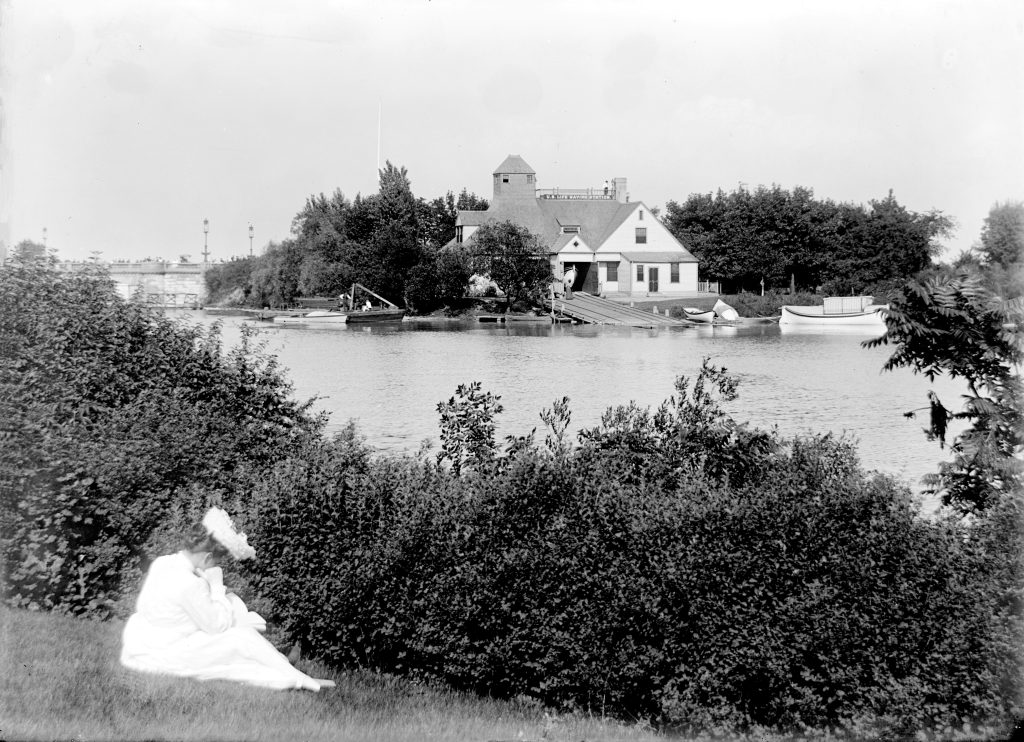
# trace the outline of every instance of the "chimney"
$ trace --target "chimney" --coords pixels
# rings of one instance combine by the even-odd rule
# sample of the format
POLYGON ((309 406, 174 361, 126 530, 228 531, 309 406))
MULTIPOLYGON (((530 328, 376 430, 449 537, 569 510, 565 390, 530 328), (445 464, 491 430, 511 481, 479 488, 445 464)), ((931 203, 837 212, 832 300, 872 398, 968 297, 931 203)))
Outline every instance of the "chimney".
POLYGON ((627 188, 627 179, 623 177, 617 177, 612 179, 613 190, 615 195, 616 200, 620 203, 627 203, 629 199, 627 188))

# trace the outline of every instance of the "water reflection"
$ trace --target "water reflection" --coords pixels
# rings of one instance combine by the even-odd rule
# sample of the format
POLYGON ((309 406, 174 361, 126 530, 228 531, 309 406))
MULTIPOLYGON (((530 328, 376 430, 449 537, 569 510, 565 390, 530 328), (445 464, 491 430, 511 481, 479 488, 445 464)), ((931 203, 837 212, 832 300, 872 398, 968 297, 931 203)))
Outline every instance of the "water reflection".
MULTIPOLYGON (((277 355, 293 380, 298 398, 318 397, 316 406, 329 412, 334 429, 354 418, 371 444, 385 450, 415 451, 425 438, 437 442, 437 403, 450 398, 459 384, 480 381, 484 389, 501 396, 505 410, 499 418, 499 435, 521 435, 540 425, 539 412, 564 395, 571 398, 573 430, 596 425, 606 408, 632 401, 652 408, 671 396, 677 376, 695 377, 705 356, 739 377, 739 399, 728 408, 736 419, 764 428, 776 427, 785 436, 809 432, 847 433, 855 437, 865 467, 888 471, 915 483, 946 456, 923 436, 924 419, 908 420, 901 413, 924 405, 929 383, 905 370, 882 374, 880 369, 893 348, 861 348, 872 333, 821 330, 789 332, 775 324, 649 329, 607 326, 512 323, 508 325, 461 320, 413 322, 347 327, 280 326, 259 323, 269 351, 277 355)), ((933 386, 948 407, 957 407, 963 386, 942 378, 933 386)), ((225 342, 238 336, 241 318, 223 319, 225 342)), ((217 319, 190 312, 185 318, 206 322, 217 319)))
POLYGON ((874 326, 842 325, 831 326, 799 325, 786 324, 779 326, 781 333, 785 335, 812 335, 816 336, 827 335, 848 335, 857 336, 867 339, 881 336, 885 331, 884 327, 880 329, 874 326))

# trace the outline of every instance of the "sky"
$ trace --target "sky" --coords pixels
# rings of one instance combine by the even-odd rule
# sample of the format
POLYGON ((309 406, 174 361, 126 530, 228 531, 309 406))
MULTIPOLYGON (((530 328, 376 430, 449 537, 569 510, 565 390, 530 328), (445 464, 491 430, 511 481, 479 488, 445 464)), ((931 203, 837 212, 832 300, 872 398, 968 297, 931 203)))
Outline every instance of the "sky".
POLYGON ((249 254, 251 223, 254 251, 289 237, 292 219, 312 193, 376 193, 378 167, 388 161, 407 169, 414 195, 430 199, 465 188, 489 199, 493 170, 510 154, 520 154, 537 172, 538 188, 599 186, 614 177, 627 177, 631 199, 657 208, 697 193, 773 184, 810 187, 818 198, 865 204, 890 192, 912 212, 937 210, 956 220, 956 231, 944 242, 947 259, 974 245, 993 203, 1024 200, 1024 3, 1014 0, 718 0, 291 0, 0 0, 0 237, 10 246, 26 239, 43 242, 65 260, 203 259, 204 241, 212 261, 249 254))

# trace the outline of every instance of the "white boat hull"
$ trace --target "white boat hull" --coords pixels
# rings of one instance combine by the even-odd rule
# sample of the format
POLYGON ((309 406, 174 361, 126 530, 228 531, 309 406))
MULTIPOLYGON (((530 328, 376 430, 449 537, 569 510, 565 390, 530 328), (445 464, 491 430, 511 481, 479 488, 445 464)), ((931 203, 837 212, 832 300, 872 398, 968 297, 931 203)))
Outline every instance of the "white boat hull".
POLYGON ((348 320, 348 314, 343 312, 323 310, 321 311, 313 311, 303 315, 297 316, 275 316, 272 322, 283 324, 345 324, 348 320))
POLYGON ((712 323, 715 318, 715 312, 712 310, 701 310, 690 307, 684 307, 684 314, 687 319, 694 322, 707 323, 712 323))
POLYGON ((804 306, 782 305, 779 325, 832 326, 858 326, 885 329, 885 314, 888 305, 868 305, 863 311, 851 312, 837 312, 825 313, 823 306, 804 306))

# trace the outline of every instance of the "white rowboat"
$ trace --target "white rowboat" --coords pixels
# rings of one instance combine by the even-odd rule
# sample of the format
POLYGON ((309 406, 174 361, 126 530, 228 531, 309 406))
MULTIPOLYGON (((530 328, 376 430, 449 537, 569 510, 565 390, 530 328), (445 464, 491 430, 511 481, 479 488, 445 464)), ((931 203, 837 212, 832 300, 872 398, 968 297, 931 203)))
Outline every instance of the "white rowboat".
POLYGON ((285 315, 273 317, 273 322, 284 324, 345 324, 348 320, 348 313, 339 311, 327 310, 315 310, 299 316, 291 316, 285 315))
POLYGON ((785 305, 781 307, 780 325, 850 326, 862 326, 885 329, 885 315, 889 305, 875 305, 871 296, 860 297, 826 297, 822 306, 807 306, 785 305))
POLYGON ((712 323, 715 318, 715 310, 702 310, 692 307, 684 307, 683 310, 685 316, 689 321, 704 323, 712 323))

